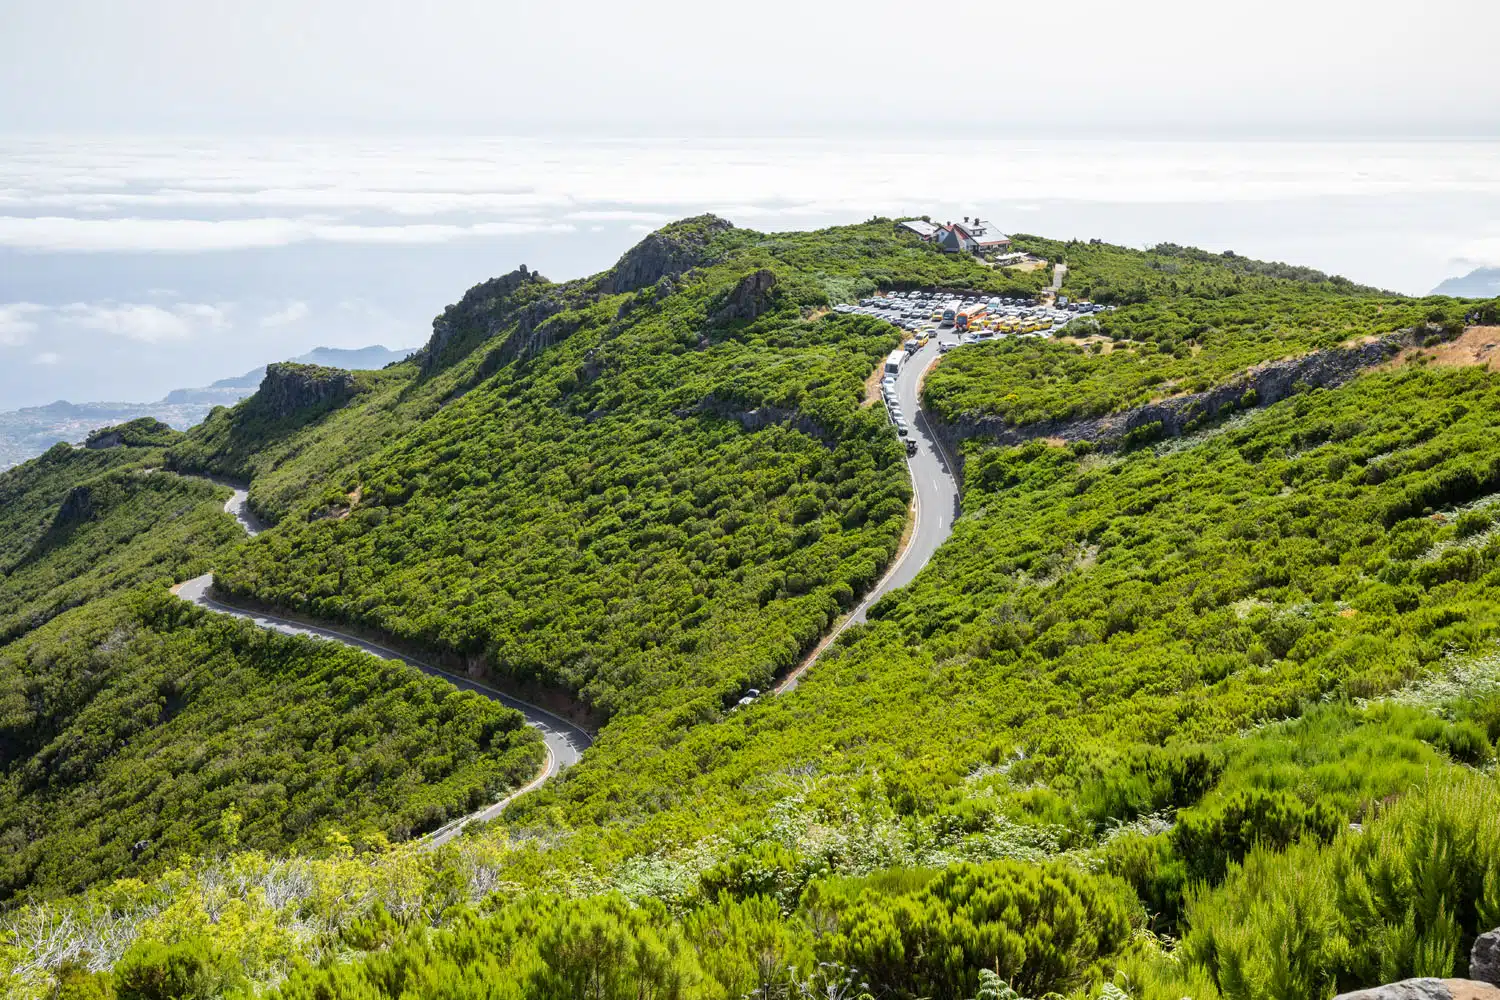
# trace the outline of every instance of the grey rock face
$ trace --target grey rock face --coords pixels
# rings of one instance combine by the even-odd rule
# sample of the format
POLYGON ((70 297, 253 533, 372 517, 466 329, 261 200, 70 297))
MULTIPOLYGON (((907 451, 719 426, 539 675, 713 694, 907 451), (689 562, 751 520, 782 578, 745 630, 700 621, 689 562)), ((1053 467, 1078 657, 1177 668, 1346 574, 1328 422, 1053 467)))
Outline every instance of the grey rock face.
POLYGON ((606 294, 616 294, 641 289, 655 284, 664 277, 674 278, 693 268, 709 262, 708 242, 714 235, 734 228, 732 223, 712 215, 705 215, 684 220, 650 234, 623 255, 613 270, 602 278, 599 289, 606 294))
POLYGON ((689 417, 705 415, 738 421, 746 431, 754 431, 778 424, 786 424, 831 447, 836 439, 827 429, 800 411, 766 404, 750 408, 743 405, 710 396, 700 401, 697 405, 675 411, 677 417, 689 417))
POLYGON ((89 486, 79 485, 71 488, 54 518, 53 527, 58 528, 85 522, 92 517, 95 509, 94 496, 89 486))
POLYGON ((1470 956, 1470 965, 1469 974, 1471 979, 1493 984, 1500 984, 1500 928, 1480 935, 1475 940, 1470 956))
POLYGON ((340 405, 355 394, 356 384, 351 372, 318 366, 284 362, 268 365, 266 374, 256 395, 257 405, 276 418, 285 418, 301 411, 340 405))
POLYGON ((768 269, 761 269, 744 277, 731 292, 724 304, 715 315, 717 321, 752 320, 767 312, 774 304, 774 292, 778 282, 775 274, 768 269))
POLYGON ((510 273, 481 283, 468 290, 458 303, 449 306, 433 321, 433 333, 422 353, 423 370, 428 373, 438 367, 449 344, 461 337, 477 333, 482 339, 492 337, 519 319, 525 329, 522 335, 528 334, 539 324, 563 308, 562 304, 542 295, 532 294, 551 284, 546 278, 523 265, 510 273))
POLYGON ((1466 979, 1414 978, 1391 984, 1340 994, 1334 1000, 1500 1000, 1500 988, 1490 984, 1466 979))

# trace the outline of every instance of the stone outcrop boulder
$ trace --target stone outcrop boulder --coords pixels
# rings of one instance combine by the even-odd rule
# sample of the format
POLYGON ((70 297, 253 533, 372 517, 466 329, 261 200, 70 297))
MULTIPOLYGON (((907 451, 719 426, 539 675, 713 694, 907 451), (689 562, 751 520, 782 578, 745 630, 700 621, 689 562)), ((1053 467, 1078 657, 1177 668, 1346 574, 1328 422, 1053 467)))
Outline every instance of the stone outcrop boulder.
POLYGON ((708 245, 715 235, 734 228, 732 223, 710 214, 679 221, 650 234, 623 255, 615 267, 600 280, 599 289, 606 295, 634 291, 654 285, 664 277, 675 278, 689 270, 709 263, 712 258, 708 245))
POLYGON ((1414 978, 1391 984, 1340 994, 1334 1000, 1500 1000, 1500 987, 1491 984, 1468 979, 1414 978))
POLYGON ((1480 935, 1476 939, 1471 950, 1469 974, 1472 979, 1500 985, 1500 928, 1480 935))
POLYGON ((709 395, 696 405, 674 411, 675 415, 682 418, 698 416, 709 416, 738 421, 746 431, 754 431, 778 424, 785 424, 830 446, 836 442, 836 437, 827 429, 799 410, 780 407, 765 402, 753 407, 709 395))
POLYGON ((727 299, 714 315, 714 319, 719 322, 738 320, 754 320, 772 308, 775 300, 775 291, 778 281, 776 275, 768 269, 760 269, 744 277, 730 293, 727 299))
MULTIPOLYGON (((433 322, 433 334, 420 354, 423 372, 429 373, 443 366, 449 346, 462 343, 470 348, 515 327, 504 348, 508 358, 544 346, 532 335, 567 306, 549 279, 523 265, 514 271, 474 286, 456 304, 448 306, 433 322)), ((558 331, 552 331, 552 336, 542 338, 547 344, 559 338, 558 331)))
POLYGON ((345 370, 313 365, 284 362, 270 364, 255 397, 257 406, 274 418, 283 419, 298 413, 336 407, 348 401, 357 392, 357 385, 351 373, 345 370))

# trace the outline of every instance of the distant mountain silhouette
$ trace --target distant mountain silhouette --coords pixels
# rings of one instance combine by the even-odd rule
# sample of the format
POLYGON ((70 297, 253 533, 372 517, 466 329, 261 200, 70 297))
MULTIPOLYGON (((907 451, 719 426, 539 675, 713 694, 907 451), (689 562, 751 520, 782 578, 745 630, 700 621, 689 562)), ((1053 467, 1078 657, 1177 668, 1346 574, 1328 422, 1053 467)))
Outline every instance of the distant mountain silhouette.
POLYGON ((1475 270, 1464 276, 1446 279, 1433 290, 1432 294, 1466 298, 1489 298, 1500 296, 1500 267, 1483 267, 1475 270))
MULTIPOLYGON (((354 349, 319 347, 303 355, 289 360, 351 370, 366 370, 382 368, 411 354, 416 348, 389 350, 380 345, 354 349)), ((242 375, 215 381, 205 388, 179 389, 170 391, 162 402, 169 404, 205 402, 215 405, 228 405, 248 395, 258 387, 267 370, 264 365, 242 375)))
MULTIPOLYGON (((79 442, 93 429, 146 416, 154 417, 182 431, 200 422, 214 406, 231 405, 255 392, 266 372, 265 365, 240 375, 215 381, 210 386, 172 390, 160 401, 144 403, 114 402, 73 403, 65 400, 8 412, 0 412, 0 469, 5 469, 40 454, 59 441, 79 442)), ((378 369, 409 356, 416 348, 393 350, 378 345, 355 349, 319 347, 291 360, 353 370, 378 369)))

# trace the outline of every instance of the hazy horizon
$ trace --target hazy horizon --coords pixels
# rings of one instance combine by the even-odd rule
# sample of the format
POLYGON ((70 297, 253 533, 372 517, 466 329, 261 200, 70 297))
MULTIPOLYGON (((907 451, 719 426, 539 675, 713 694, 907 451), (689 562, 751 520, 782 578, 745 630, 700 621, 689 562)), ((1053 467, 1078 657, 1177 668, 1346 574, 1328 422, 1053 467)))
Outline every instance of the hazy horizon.
POLYGON ((710 211, 759 230, 815 228, 882 215, 986 216, 1007 231, 1144 246, 1169 241, 1305 265, 1408 294, 1425 294, 1441 280, 1500 260, 1500 141, 1386 141, 970 140, 956 153, 940 141, 751 139, 353 138, 93 138, 0 138, 0 411, 54 401, 155 400, 172 388, 199 385, 316 347, 405 346, 425 342, 432 317, 474 283, 526 264, 559 281, 603 270, 644 233, 678 217, 710 211))
POLYGON ((316 347, 423 342, 432 317, 474 283, 525 263, 559 280, 607 268, 646 228, 707 210, 759 229, 820 227, 881 214, 984 214, 1005 229, 1140 245, 1167 240, 1300 263, 1412 294, 1500 256, 1500 89, 1489 60, 1454 43, 1500 31, 1500 6, 1475 0, 1371 0, 1355 9, 1333 0, 1269 0, 1248 11, 1190 0, 1014 5, 958 0, 918 12, 895 0, 766 0, 751 11, 668 0, 626 6, 586 0, 567 5, 435 0, 416 9, 395 0, 137 0, 0 1, 0 410, 56 400, 149 399, 316 347))

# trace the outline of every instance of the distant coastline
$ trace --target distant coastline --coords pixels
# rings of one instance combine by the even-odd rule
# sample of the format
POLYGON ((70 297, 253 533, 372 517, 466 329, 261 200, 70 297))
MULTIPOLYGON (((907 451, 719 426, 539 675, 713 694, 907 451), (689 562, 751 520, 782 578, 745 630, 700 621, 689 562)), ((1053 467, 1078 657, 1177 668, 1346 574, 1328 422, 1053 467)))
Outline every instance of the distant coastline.
MULTIPOLYGON (((154 402, 122 402, 112 401, 73 403, 66 400, 0 413, 0 471, 39 455, 59 442, 79 443, 94 429, 143 417, 151 417, 182 431, 200 423, 215 406, 231 406, 254 393, 265 373, 264 365, 238 376, 222 379, 204 387, 176 389, 154 402)), ((292 360, 348 369, 375 369, 404 359, 417 348, 390 350, 379 344, 359 349, 317 348, 292 360)))

